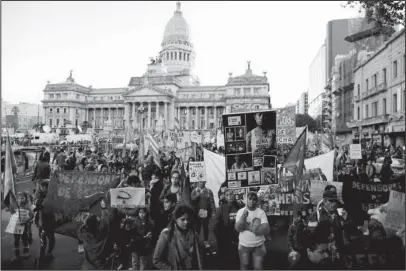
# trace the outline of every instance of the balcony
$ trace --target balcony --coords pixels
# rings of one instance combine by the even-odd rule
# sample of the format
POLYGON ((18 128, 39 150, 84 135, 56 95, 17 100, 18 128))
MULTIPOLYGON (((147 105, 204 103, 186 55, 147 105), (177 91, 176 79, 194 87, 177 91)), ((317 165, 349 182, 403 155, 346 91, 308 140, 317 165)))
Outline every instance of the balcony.
POLYGON ((363 92, 362 97, 362 99, 365 99, 375 95, 379 94, 379 93, 387 90, 387 83, 384 82, 372 88, 367 91, 363 92))
POLYGON ((383 114, 385 115, 381 115, 373 117, 369 117, 361 120, 357 120, 347 123, 347 126, 351 128, 363 126, 368 126, 377 124, 386 123, 389 121, 389 114, 383 114))

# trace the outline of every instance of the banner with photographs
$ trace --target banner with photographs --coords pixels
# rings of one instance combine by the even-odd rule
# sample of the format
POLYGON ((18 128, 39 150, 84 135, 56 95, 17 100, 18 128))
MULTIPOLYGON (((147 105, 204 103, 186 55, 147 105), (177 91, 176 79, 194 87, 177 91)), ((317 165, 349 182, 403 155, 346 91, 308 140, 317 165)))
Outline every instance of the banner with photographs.
POLYGON ((277 183, 276 164, 276 111, 275 110, 264 111, 222 115, 223 119, 226 162, 226 174, 227 186, 231 188, 246 187, 277 183))
POLYGON ((276 120, 276 135, 277 143, 280 144, 293 144, 296 140, 296 127, 295 110, 295 106, 289 106, 291 107, 287 107, 280 109, 277 110, 276 120))
POLYGON ((227 188, 226 191, 232 191, 235 197, 236 202, 241 206, 245 206, 246 204, 247 188, 227 188))

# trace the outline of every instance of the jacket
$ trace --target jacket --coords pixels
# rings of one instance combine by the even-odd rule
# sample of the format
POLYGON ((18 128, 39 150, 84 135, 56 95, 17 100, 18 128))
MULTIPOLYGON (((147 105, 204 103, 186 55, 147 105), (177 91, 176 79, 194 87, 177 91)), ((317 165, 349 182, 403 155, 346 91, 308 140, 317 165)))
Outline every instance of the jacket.
MULTIPOLYGON (((153 263, 158 269, 163 270, 182 270, 182 266, 178 263, 177 258, 178 258, 176 254, 177 252, 175 241, 175 238, 171 238, 173 237, 170 229, 165 228, 161 233, 157 242, 153 256, 153 263)), ((195 237, 195 248, 196 254, 194 254, 197 261, 197 265, 192 269, 203 270, 202 259, 202 255, 200 251, 199 243, 199 239, 196 233, 194 233, 195 237)))
POLYGON ((34 181, 37 179, 48 179, 50 178, 51 170, 49 163, 45 162, 39 162, 36 166, 34 170, 34 175, 33 173, 32 181, 34 181))
POLYGON ((305 250, 304 246, 302 245, 301 238, 305 232, 305 225, 302 223, 293 223, 289 226, 288 231, 288 237, 287 235, 288 243, 288 250, 291 251, 301 252, 305 250))
POLYGON ((196 188, 192 190, 191 197, 192 201, 194 201, 196 205, 197 209, 197 211, 200 209, 206 210, 208 211, 208 215, 210 215, 215 212, 216 208, 215 205, 213 192, 209 189, 205 188, 199 193, 198 194, 197 189, 201 190, 200 188, 196 188))
POLYGON ((234 220, 230 219, 230 213, 237 213, 240 207, 236 201, 231 206, 227 204, 222 204, 216 214, 214 221, 214 228, 213 230, 217 240, 217 245, 222 248, 230 244, 234 243, 238 244, 239 240, 239 233, 235 229, 235 216, 234 220))
POLYGON ((149 238, 145 238, 145 237, 149 232, 153 233, 154 225, 155 227, 154 222, 149 219, 144 223, 137 217, 130 232, 131 240, 131 246, 130 244, 131 251, 136 252, 140 255, 142 256, 146 256, 151 252, 152 248, 152 240, 153 240, 152 236, 149 238))

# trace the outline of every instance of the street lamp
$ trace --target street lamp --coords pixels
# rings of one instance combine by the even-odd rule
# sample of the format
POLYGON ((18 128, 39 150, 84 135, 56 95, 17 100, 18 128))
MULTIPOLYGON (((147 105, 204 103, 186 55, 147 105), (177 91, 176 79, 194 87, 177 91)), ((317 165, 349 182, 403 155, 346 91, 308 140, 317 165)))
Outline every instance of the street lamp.
POLYGON ((141 106, 137 109, 138 111, 139 114, 140 112, 140 123, 139 121, 140 125, 140 134, 141 134, 143 126, 143 121, 142 123, 143 119, 143 114, 145 110, 146 109, 142 106, 141 106))

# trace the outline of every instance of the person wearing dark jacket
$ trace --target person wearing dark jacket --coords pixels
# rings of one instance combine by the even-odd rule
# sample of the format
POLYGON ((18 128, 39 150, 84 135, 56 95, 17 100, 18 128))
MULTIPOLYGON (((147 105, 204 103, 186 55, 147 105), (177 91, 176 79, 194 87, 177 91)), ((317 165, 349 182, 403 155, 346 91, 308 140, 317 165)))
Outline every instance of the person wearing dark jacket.
POLYGON ((232 190, 227 190, 225 193, 225 200, 227 201, 220 205, 219 211, 216 214, 214 221, 214 228, 213 230, 216 237, 216 241, 218 253, 217 256, 219 260, 220 265, 219 269, 224 270, 238 270, 239 268, 238 241, 239 235, 235 228, 235 220, 236 214, 241 207, 235 199, 235 196, 232 190))
POLYGON ((293 223, 289 226, 288 231, 288 249, 289 253, 288 255, 288 259, 290 263, 290 266, 293 266, 299 258, 300 256, 305 254, 305 249, 302 243, 302 238, 306 228, 304 222, 301 211, 297 211, 293 218, 293 223))
POLYGON ((390 164, 391 162, 387 159, 385 159, 382 166, 380 173, 380 179, 382 183, 389 183, 391 178, 393 177, 394 173, 392 169, 390 164))
POLYGON ((157 233, 154 235, 158 237, 160 233, 163 229, 167 227, 172 217, 172 214, 176 206, 177 202, 177 198, 175 194, 169 194, 164 197, 163 206, 163 210, 161 210, 157 219, 155 222, 155 232, 157 233))
POLYGON ((102 207, 102 215, 99 219, 95 214, 91 214, 85 219, 84 224, 78 229, 78 238, 83 241, 84 253, 84 262, 82 268, 86 270, 100 270, 111 269, 107 266, 112 258, 111 256, 113 252, 112 227, 112 223, 115 219, 116 213, 116 209, 107 210, 105 205, 101 203, 102 207))
POLYGON ((321 222, 316 226, 314 230, 306 232, 301 236, 303 247, 305 252, 301 255, 297 256, 300 258, 289 268, 292 270, 327 270, 338 269, 338 265, 331 262, 331 257, 329 248, 330 242, 329 238, 330 234, 330 225, 325 222, 321 222))
MULTIPOLYGON (((48 157, 44 155, 41 158, 40 162, 35 166, 34 173, 32 179, 33 183, 35 180, 36 184, 36 193, 39 193, 40 189, 40 187, 44 181, 49 181, 51 172, 51 168, 48 161, 48 157)), ((35 197, 38 198, 38 194, 36 194, 35 197)))

